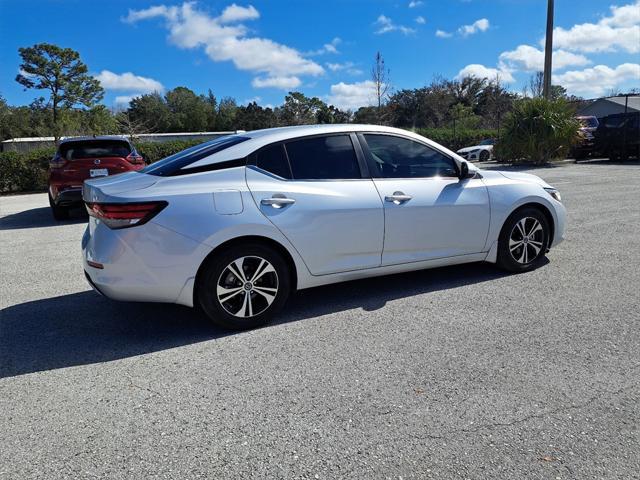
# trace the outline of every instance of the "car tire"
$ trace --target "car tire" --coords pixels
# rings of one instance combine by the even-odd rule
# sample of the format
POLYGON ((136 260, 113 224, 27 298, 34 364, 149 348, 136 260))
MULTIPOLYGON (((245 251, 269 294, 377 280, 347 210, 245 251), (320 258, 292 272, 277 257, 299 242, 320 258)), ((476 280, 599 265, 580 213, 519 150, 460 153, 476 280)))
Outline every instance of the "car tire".
POLYGON ((500 268, 512 272, 524 272, 532 270, 540 266, 544 260, 550 241, 550 227, 547 218, 539 209, 532 207, 525 207, 514 212, 508 217, 504 224, 499 237, 498 244, 497 264, 500 268))
POLYGON ((69 218, 69 208, 56 205, 52 198, 50 194, 48 196, 51 210, 53 218, 58 221, 65 220, 69 218))
POLYGON ((209 258, 198 276, 196 288, 197 301, 203 311, 214 324, 228 330, 241 330, 259 327, 268 323, 287 301, 291 287, 291 273, 286 261, 274 248, 258 243, 246 243, 226 248, 209 258))
POLYGON ((479 161, 481 162, 485 162, 489 160, 490 158, 490 153, 486 150, 482 150, 479 155, 479 161))

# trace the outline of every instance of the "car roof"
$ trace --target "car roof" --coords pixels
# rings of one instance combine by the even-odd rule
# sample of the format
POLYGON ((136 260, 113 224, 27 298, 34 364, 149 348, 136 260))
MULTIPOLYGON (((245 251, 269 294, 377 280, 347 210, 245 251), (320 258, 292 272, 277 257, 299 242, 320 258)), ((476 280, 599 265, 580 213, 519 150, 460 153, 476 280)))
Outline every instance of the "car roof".
POLYGON ((130 143, 128 139, 124 136, 112 135, 103 135, 99 136, 87 136, 68 138, 61 140, 60 145, 68 143, 86 141, 94 141, 109 140, 111 141, 116 140, 125 142, 130 143))
POLYGON ((405 130, 379 125, 355 124, 315 124, 313 125, 305 125, 281 127, 257 130, 240 133, 238 134, 242 136, 256 139, 259 138, 269 141, 269 143, 276 141, 321 134, 354 132, 365 131, 369 132, 374 131, 403 134, 410 133, 405 130))

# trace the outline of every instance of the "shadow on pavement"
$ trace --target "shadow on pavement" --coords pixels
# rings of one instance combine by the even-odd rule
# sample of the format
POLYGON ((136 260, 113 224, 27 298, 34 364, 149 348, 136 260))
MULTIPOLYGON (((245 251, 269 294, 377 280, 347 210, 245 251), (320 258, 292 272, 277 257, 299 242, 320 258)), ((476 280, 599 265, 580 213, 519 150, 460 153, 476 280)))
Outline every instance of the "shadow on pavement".
POLYGON ((8 215, 0 218, 0 230, 5 230, 48 227, 87 222, 88 216, 82 208, 75 208, 70 211, 70 219, 62 221, 57 221, 53 218, 49 207, 40 207, 8 215))
MULTIPOLYGON (((215 328, 196 310, 176 305, 116 302, 100 296, 91 290, 57 297, 33 301, 9 307, 0 312, 0 378, 60 368, 115 360, 223 337, 234 333, 215 328)), ((505 274, 489 264, 479 263, 400 274, 333 285, 301 291, 295 294, 274 324, 283 324, 357 308, 372 311, 382 308, 387 302, 420 294, 449 289, 499 278, 505 274)))

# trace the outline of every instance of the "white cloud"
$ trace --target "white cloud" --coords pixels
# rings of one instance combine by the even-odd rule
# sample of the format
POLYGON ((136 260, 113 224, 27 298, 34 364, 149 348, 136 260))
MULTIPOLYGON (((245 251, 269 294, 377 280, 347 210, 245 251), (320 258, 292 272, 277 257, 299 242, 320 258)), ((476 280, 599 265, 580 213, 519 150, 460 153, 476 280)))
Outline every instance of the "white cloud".
MULTIPOLYGON (((498 59, 510 69, 531 72, 542 71, 544 67, 544 51, 528 45, 519 45, 515 50, 503 52, 498 59)), ((585 55, 571 53, 564 50, 558 50, 553 53, 553 66, 554 70, 559 70, 571 66, 584 66, 592 63, 585 55)))
POLYGON ((156 6, 146 9, 137 11, 129 9, 127 17, 123 18, 123 21, 127 23, 134 23, 138 21, 156 17, 175 18, 177 14, 177 7, 168 7, 164 5, 156 6))
POLYGON ((552 83, 564 86, 570 94, 589 96, 600 96, 604 95, 611 90, 621 86, 630 81, 636 82, 640 82, 640 64, 625 63, 613 68, 603 65, 599 65, 579 71, 569 71, 559 75, 552 75, 552 83))
POLYGON ((395 31, 399 31, 405 35, 409 35, 415 33, 415 29, 401 25, 395 24, 392 19, 384 15, 380 15, 374 23, 377 28, 374 33, 378 34, 382 34, 391 32, 395 31))
MULTIPOLYGON (((623 50, 632 53, 640 53, 640 0, 633 3, 619 7, 611 6, 611 15, 603 18, 598 23, 586 23, 575 25, 568 30, 558 26, 553 31, 554 47, 583 52, 598 52, 623 50)), ((542 38, 541 45, 545 44, 542 38)))
POLYGON ((411 8, 415 8, 423 5, 424 2, 420 0, 413 0, 409 2, 408 7, 411 8))
POLYGON ((247 7, 243 7, 239 6, 234 3, 223 10, 222 14, 219 18, 220 23, 230 23, 237 22, 245 20, 251 20, 259 18, 260 14, 251 4, 247 7))
POLYGON ((363 71, 357 68, 353 62, 348 61, 343 63, 327 63, 326 65, 328 69, 334 72, 342 71, 346 71, 349 75, 359 75, 363 73, 363 71))
POLYGON ((135 98, 139 97, 141 95, 124 95, 120 96, 116 96, 114 102, 116 106, 121 107, 128 107, 131 101, 135 98))
POLYGON ((630 4, 619 7, 615 6, 610 6, 611 16, 603 18, 600 23, 614 27, 627 27, 640 24, 640 1, 636 1, 635 3, 630 4))
POLYGON ((330 54, 338 54, 340 53, 337 47, 343 41, 338 37, 334 37, 332 41, 323 45, 320 49, 308 52, 306 52, 306 55, 311 56, 320 55, 329 53, 330 54))
POLYGON ((466 66, 460 71, 456 77, 457 80, 469 76, 479 78, 486 78, 491 81, 499 78, 501 82, 511 83, 516 81, 509 70, 500 68, 496 69, 479 64, 471 64, 466 66))
POLYGON ((203 48, 210 59, 216 62, 231 61, 238 69, 266 76, 255 78, 253 83, 265 87, 271 85, 277 88, 287 89, 300 80, 297 76, 302 75, 318 76, 324 73, 324 69, 318 64, 306 58, 297 50, 269 39, 248 36, 248 30, 243 24, 233 23, 239 20, 248 20, 258 18, 259 12, 253 7, 240 7, 234 4, 226 8, 220 16, 214 17, 196 8, 194 2, 186 2, 178 7, 169 7, 162 5, 139 11, 130 10, 128 15, 124 20, 131 23, 146 19, 159 17, 165 19, 170 41, 178 47, 188 49, 203 48))
POLYGON ((439 29, 435 31, 435 36, 439 38, 449 38, 453 36, 453 34, 439 29))
POLYGON ((301 85, 301 81, 298 77, 294 76, 277 76, 275 77, 265 77, 267 78, 255 77, 252 81, 252 86, 256 88, 276 88, 284 90, 288 90, 296 88, 301 85))
POLYGON ((374 104, 375 100, 375 82, 369 80, 349 84, 342 82, 330 86, 330 94, 327 99, 330 104, 342 109, 349 109, 353 110, 363 106, 369 106, 374 104))
POLYGON ((107 90, 120 91, 128 91, 142 93, 150 93, 156 91, 162 92, 164 89, 163 85, 158 81, 150 78, 139 76, 129 72, 117 74, 107 70, 104 70, 94 77, 99 80, 103 88, 107 90))
POLYGON ((483 18, 476 21, 470 25, 463 25, 458 29, 458 33, 465 37, 479 32, 483 32, 489 29, 490 24, 489 19, 483 18))
POLYGON ((415 22, 419 24, 424 24, 426 23, 426 19, 422 16, 418 16, 415 18, 415 22))

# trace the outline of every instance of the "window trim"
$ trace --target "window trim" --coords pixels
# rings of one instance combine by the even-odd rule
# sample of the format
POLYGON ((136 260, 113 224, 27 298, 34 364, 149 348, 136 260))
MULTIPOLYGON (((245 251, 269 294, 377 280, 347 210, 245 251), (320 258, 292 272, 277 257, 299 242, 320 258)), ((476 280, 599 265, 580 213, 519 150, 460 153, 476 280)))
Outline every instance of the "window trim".
POLYGON ((460 164, 455 158, 439 149, 429 144, 414 138, 393 132, 365 131, 357 132, 357 137, 360 142, 371 173, 371 178, 378 180, 423 180, 440 178, 447 179, 460 179, 460 164), (439 153, 452 161, 456 172, 456 176, 436 176, 414 177, 385 177, 377 173, 377 168, 375 168, 375 161, 364 135, 372 135, 396 137, 415 142, 439 153))
POLYGON ((247 167, 251 167, 255 170, 270 176, 275 179, 288 182, 339 182, 354 181, 371 180, 368 166, 362 148, 355 132, 351 131, 337 132, 307 135, 285 139, 270 143, 261 147, 248 155, 247 167), (290 160, 285 144, 297 141, 329 136, 348 136, 351 142, 357 162, 360 173, 360 178, 321 179, 302 179, 294 178, 290 160), (261 168, 257 164, 257 156, 260 151, 277 145, 281 145, 284 151, 289 167, 291 175, 290 179, 284 178, 261 168))

